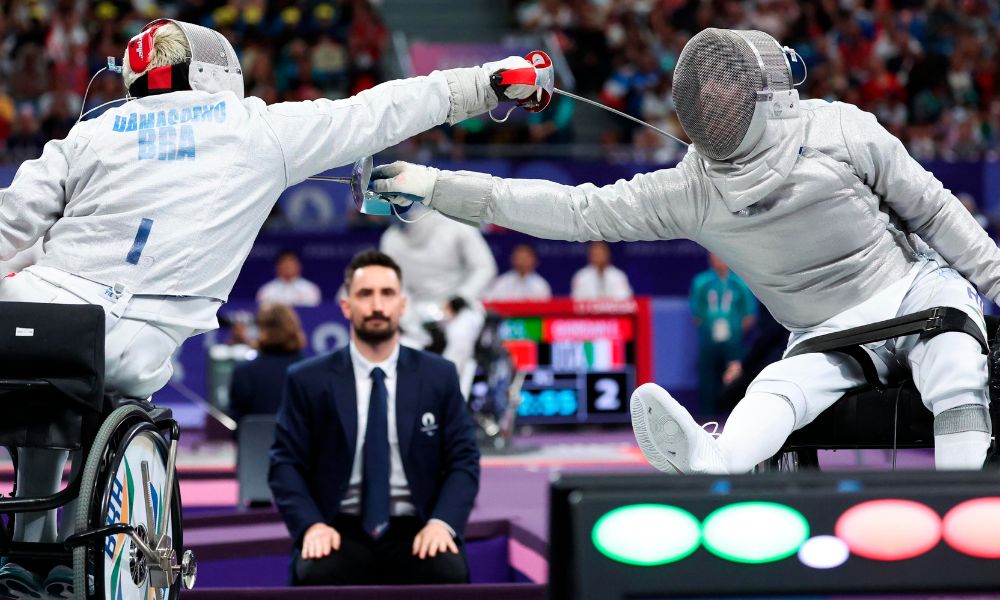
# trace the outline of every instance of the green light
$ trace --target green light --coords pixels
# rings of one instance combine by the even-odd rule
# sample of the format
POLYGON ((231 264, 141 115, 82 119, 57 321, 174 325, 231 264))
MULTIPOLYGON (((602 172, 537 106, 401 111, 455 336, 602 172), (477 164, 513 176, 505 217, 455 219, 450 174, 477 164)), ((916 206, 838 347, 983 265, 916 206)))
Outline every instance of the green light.
POLYGON ((596 523, 592 531, 592 541, 598 551, 615 561, 638 566, 649 566, 665 564, 685 558, 697 549, 700 539, 700 524, 692 514, 677 507, 659 504, 636 504, 617 508, 603 515, 596 523))
POLYGON ((738 563, 762 563, 778 561, 794 554, 809 536, 809 525, 801 513, 785 505, 767 502, 745 502, 728 505, 718 509, 709 515, 704 522, 703 533, 705 547, 711 552, 722 558, 738 563))

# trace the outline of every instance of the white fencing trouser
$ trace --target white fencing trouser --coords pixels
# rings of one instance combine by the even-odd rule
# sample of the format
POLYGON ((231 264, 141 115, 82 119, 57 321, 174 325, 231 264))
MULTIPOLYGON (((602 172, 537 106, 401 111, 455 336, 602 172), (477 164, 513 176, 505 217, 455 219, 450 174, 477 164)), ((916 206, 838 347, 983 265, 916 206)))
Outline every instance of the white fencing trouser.
MULTIPOLYGON (((911 335, 890 340, 875 351, 875 364, 884 383, 888 374, 908 369, 925 405, 935 416, 935 464, 938 469, 979 469, 983 464, 990 441, 989 401, 987 392, 988 370, 986 357, 976 339, 962 332, 946 332, 926 340, 911 335)), ((781 360, 766 367, 750 385, 746 396, 732 412, 718 441, 730 473, 745 472, 775 454, 793 431, 804 427, 851 389, 865 382, 860 366, 852 359, 838 353, 809 353, 781 360)), ((981 327, 985 327, 980 299, 973 286, 954 270, 928 261, 920 271, 906 293, 895 317, 939 306, 950 306, 964 311, 981 327)))
MULTIPOLYGON (((180 344, 195 331, 189 328, 155 324, 120 316, 132 298, 126 296, 116 299, 110 295, 104 305, 107 311, 105 385, 106 391, 134 398, 147 398, 166 384, 172 375, 171 357, 180 344)), ((54 494, 60 487, 61 477, 68 451, 31 448, 18 448, 17 496, 33 497, 54 494)), ((93 303, 63 288, 25 271, 0 280, 0 301, 75 304, 93 303)), ((15 521, 14 541, 56 542, 56 509, 40 513, 21 513, 15 521)), ((63 527, 59 533, 61 538, 69 533, 74 521, 74 501, 64 507, 63 527)), ((82 461, 77 454, 73 461, 74 474, 82 461)))
POLYGON ((410 302, 400 324, 402 329, 401 344, 420 349, 426 348, 432 339, 423 326, 424 321, 434 321, 441 325, 445 338, 446 345, 442 352, 443 357, 455 364, 459 377, 461 394, 467 400, 470 394, 476 370, 475 349, 485 323, 485 312, 478 303, 466 307, 450 318, 445 318, 438 305, 430 302, 410 302))
POLYGON ((482 332, 485 321, 485 315, 482 309, 470 306, 459 311, 457 315, 448 320, 444 326, 447 344, 442 356, 454 363, 459 374, 460 390, 465 400, 469 398, 476 371, 475 352, 477 342, 482 332))

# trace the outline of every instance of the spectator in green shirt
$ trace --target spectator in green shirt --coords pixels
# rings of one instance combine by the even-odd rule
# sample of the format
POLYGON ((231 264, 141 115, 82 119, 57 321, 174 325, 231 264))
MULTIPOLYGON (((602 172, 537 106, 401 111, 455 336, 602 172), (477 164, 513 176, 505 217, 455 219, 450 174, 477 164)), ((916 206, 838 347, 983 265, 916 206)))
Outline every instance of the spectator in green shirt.
POLYGON ((709 254, 709 269, 695 276, 691 286, 690 305, 699 336, 698 374, 699 378, 699 407, 702 414, 715 414, 722 376, 729 364, 741 360, 743 334, 751 325, 757 310, 757 301, 748 287, 736 274, 730 272, 728 265, 715 255, 709 254))

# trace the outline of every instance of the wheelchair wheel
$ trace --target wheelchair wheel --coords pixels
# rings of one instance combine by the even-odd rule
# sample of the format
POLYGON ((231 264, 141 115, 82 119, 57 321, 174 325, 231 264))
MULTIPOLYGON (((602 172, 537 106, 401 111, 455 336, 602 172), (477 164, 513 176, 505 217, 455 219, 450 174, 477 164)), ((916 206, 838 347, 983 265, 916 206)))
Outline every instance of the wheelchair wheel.
MULTIPOLYGON (((101 427, 87 458, 82 477, 75 524, 77 533, 114 523, 125 523, 144 533, 150 527, 157 527, 165 516, 168 520, 165 531, 171 538, 171 545, 175 551, 182 549, 181 506, 179 489, 175 478, 172 506, 164 508, 168 444, 144 409, 132 405, 120 407, 111 413, 101 427), (143 488, 142 463, 148 464, 153 523, 147 517, 143 488)), ((75 548, 73 556, 74 594, 77 600, 97 599, 102 600, 166 600, 179 597, 180 578, 169 588, 151 589, 148 562, 127 534, 107 536, 102 542, 75 548)))

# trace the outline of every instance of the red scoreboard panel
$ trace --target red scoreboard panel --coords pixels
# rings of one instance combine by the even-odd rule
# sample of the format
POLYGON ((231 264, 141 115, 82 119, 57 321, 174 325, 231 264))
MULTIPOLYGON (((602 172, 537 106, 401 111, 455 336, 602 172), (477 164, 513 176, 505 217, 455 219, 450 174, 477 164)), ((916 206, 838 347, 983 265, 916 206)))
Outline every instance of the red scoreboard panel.
POLYGON ((652 380, 652 347, 650 302, 648 298, 637 298, 627 301, 576 301, 564 298, 541 302, 486 302, 487 308, 505 317, 500 334, 518 369, 528 374, 522 389, 518 420, 525 424, 601 422, 628 422, 628 398, 636 385, 652 380))

